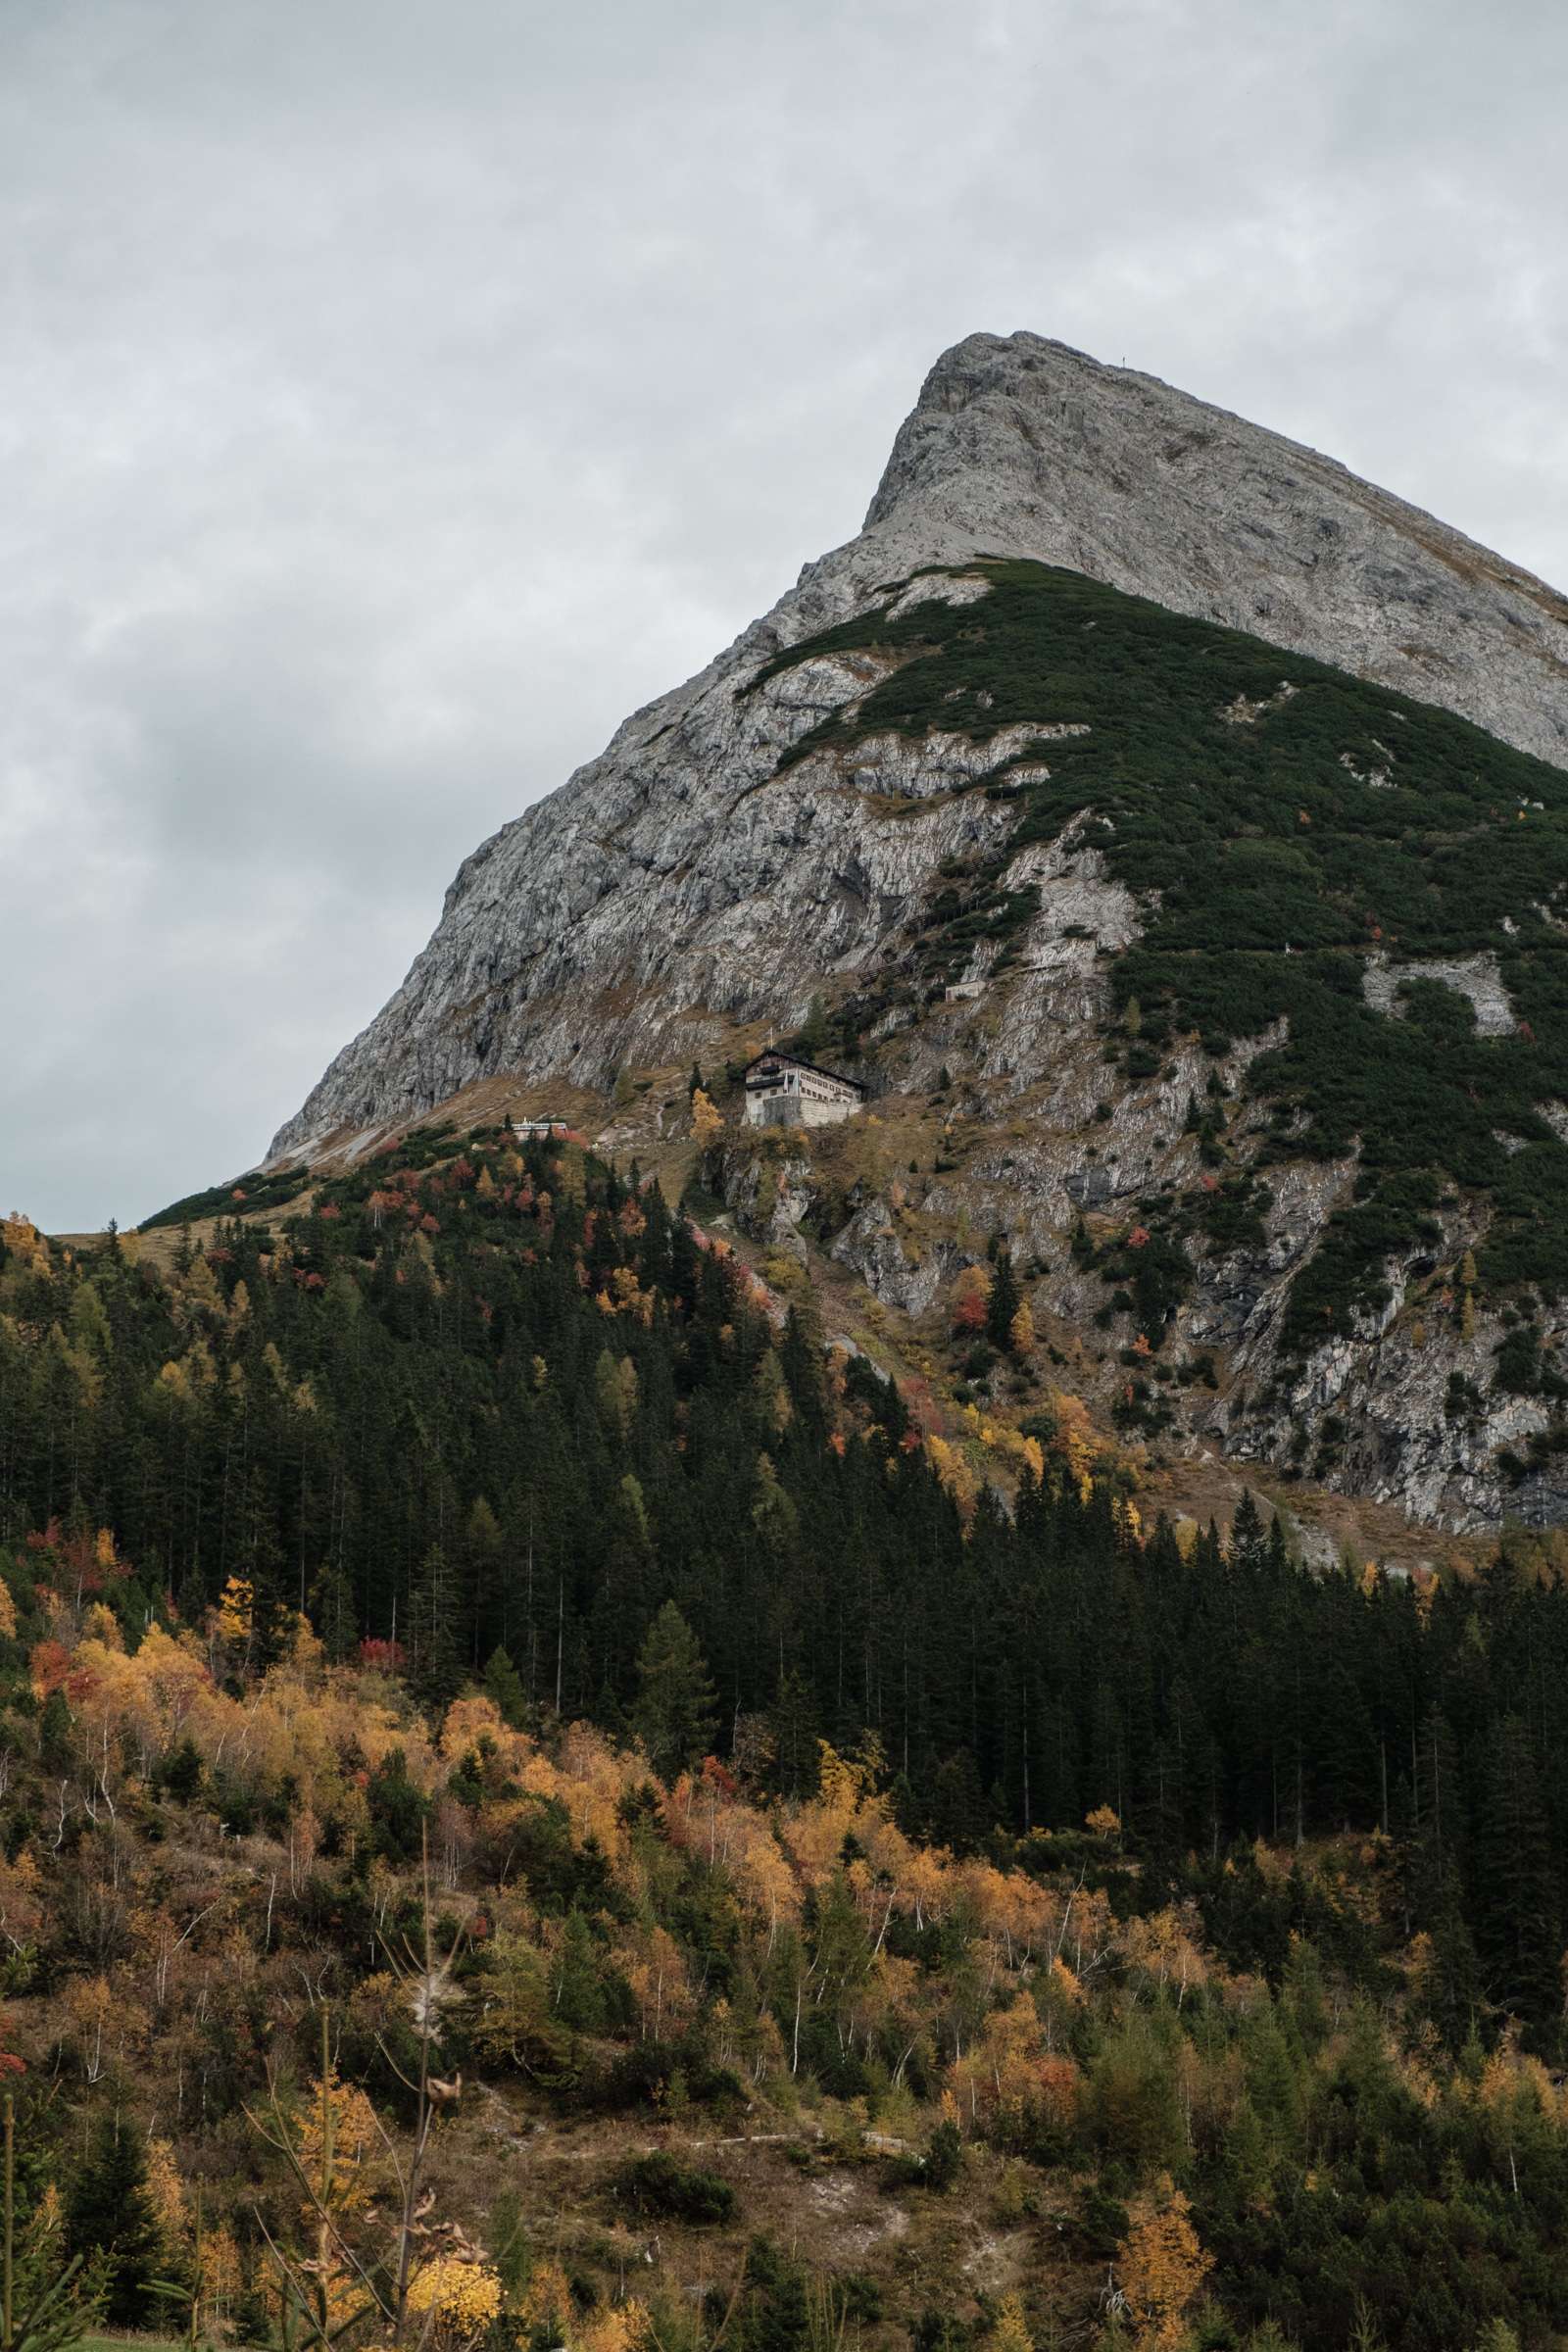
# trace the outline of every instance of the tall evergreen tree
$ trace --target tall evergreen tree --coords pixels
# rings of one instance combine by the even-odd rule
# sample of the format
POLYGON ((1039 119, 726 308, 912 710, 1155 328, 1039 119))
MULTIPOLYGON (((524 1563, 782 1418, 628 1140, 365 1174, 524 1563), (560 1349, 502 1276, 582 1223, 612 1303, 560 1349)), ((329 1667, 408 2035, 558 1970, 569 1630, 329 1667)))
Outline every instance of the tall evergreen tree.
POLYGON ((671 1776, 704 1755, 711 1745, 716 1720, 716 1696, 696 1637, 672 1599, 663 1604, 648 1633, 638 1658, 638 1694, 631 1713, 632 1728, 657 1771, 671 1776))
POLYGON ((444 1547, 437 1543, 426 1552, 411 1589, 409 1608, 409 1678, 424 1702, 439 1707, 455 1696, 463 1681, 463 1656, 458 1598, 458 1582, 444 1547))
POLYGON ((1557 1876, 1552 1867, 1548 1828, 1541 1797, 1538 1767, 1524 1723, 1512 1714, 1504 1719, 1485 1765, 1477 1874, 1476 1938, 1492 1996, 1509 2012, 1539 2027, 1561 2013, 1562 1906, 1557 1876))
POLYGON ((1456 2058, 1476 2033, 1483 2005, 1483 1984, 1473 1937, 1463 1912, 1457 1874, 1449 1865, 1443 1870, 1436 1920, 1430 1934, 1430 1955, 1422 2002, 1449 2052, 1456 2058))
POLYGON ((150 2327, 158 2313, 159 2227, 149 2193, 146 2144, 129 2112, 127 2098, 116 2088, 103 2106, 91 2131, 86 2155, 73 2184, 67 2207, 72 2246, 101 2256, 105 2282, 105 2317, 115 2325, 136 2328, 150 2327))
POLYGON ((1267 1557, 1267 1542, 1260 1513, 1250 1490, 1244 1489, 1233 1518, 1229 1548, 1231 1560, 1236 1568, 1250 1575, 1254 1575, 1260 1571, 1267 1557))
POLYGON ((991 1290, 987 1305, 987 1336, 998 1349, 1008 1350, 1013 1343, 1013 1326, 1021 1298, 1009 1251, 1005 1245, 999 1245, 995 1257, 991 1290))
POLYGON ((523 1682, 507 1650, 499 1645, 491 1654, 485 1666, 483 1682, 486 1694, 492 1699, 505 1722, 513 1729, 521 1729, 527 1717, 527 1700, 523 1682))

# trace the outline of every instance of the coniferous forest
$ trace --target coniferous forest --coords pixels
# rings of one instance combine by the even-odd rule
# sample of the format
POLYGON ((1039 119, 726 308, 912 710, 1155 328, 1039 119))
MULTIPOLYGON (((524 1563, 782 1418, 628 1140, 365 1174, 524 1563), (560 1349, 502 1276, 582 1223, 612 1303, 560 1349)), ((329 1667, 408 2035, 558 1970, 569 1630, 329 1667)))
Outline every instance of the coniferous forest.
POLYGON ((1419 1579, 1307 1568, 1249 1498, 1223 1535, 1146 1522, 1128 1478, 1086 1456, 1072 1414, 1042 1415, 1005 1476, 960 1480, 927 1411, 644 1184, 566 1143, 432 1129, 258 1219, 245 1200, 162 1264, 131 1236, 75 1253, 9 1220, 0 1262, 0 1743, 4 1756, 0 2060, 14 2103, 15 2300, 47 2352, 66 2313, 205 2342, 646 2348, 1030 2345, 1547 2346, 1568 2330, 1564 1947, 1568 1935, 1568 1600, 1551 1547, 1510 1536, 1477 1574, 1419 1579))

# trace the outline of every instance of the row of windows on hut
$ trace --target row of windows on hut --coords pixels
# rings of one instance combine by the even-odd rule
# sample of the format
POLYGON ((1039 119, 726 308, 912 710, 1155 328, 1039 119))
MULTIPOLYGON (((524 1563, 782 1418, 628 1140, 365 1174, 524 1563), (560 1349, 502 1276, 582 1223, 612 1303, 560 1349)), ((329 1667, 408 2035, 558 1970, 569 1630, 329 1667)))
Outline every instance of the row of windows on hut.
POLYGON ((771 1047, 757 1055, 744 1072, 746 1118, 748 1125, 831 1125, 851 1116, 862 1108, 867 1089, 859 1082, 771 1047))

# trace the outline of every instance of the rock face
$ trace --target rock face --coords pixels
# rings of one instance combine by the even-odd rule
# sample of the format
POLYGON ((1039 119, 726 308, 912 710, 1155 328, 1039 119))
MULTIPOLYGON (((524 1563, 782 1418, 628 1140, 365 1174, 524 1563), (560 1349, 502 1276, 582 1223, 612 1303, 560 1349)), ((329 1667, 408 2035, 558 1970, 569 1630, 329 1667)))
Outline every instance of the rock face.
MULTIPOLYGON (((778 605, 698 676, 628 719, 600 758, 479 848, 458 871, 436 932, 388 1006, 341 1054, 271 1146, 272 1157, 428 1109, 473 1079, 507 1069, 601 1084, 615 1065, 699 1051, 714 1019, 799 1018, 818 979, 887 956, 931 874, 985 817, 960 804, 904 819, 896 805, 947 790, 941 749, 894 745, 852 774, 809 760, 774 779, 779 757, 819 719, 875 680, 868 662, 814 662, 750 697, 737 694, 777 651, 863 609, 886 582, 982 553, 1034 556, 1323 659, 1466 715, 1511 743, 1568 766, 1568 603, 1539 581, 1326 459, 1133 371, 1109 368, 1056 343, 1022 334, 970 337, 940 359, 901 433, 859 537, 811 565, 778 605)), ((918 583, 909 593, 983 594, 982 585, 918 583)))

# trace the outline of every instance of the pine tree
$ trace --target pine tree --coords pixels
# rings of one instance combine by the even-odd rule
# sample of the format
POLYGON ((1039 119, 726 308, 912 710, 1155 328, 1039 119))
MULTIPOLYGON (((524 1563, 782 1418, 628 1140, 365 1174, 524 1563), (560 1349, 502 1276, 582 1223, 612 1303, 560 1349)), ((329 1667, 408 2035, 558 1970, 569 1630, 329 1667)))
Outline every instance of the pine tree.
POLYGON ((1430 1958, 1424 1981, 1424 2005, 1446 2047, 1456 2058, 1474 2033, 1483 2005, 1482 1980, 1473 1938, 1463 1913, 1457 1875, 1449 1868, 1443 1872, 1437 1917, 1430 1938, 1430 1958))
POLYGON ((1540 2027, 1561 2011, 1561 1907, 1536 1761, 1524 1723, 1512 1715, 1502 1721, 1487 1763, 1477 1865, 1477 1940, 1492 1995, 1509 2013, 1540 2027))
POLYGON ((1233 1565, 1249 1574, 1256 1574, 1263 1568, 1267 1557, 1267 1546, 1261 1515, 1250 1489, 1244 1489, 1233 1518, 1229 1553, 1233 1565))
POLYGON ((457 1581, 443 1546, 435 1544, 425 1554, 410 1593, 410 1645, 409 1678, 421 1699, 429 1706, 445 1706, 455 1695, 463 1681, 461 1631, 458 1621, 457 1581))
POLYGON ((820 1720, 810 1686, 799 1670, 790 1667, 780 1679, 768 1721, 778 1784, 786 1795, 799 1796, 811 1790, 817 1756, 820 1720))
POLYGON ((1013 1322, 1022 1301, 1008 1250, 1002 1245, 997 1250, 991 1290, 987 1311, 987 1333, 993 1345, 1001 1350, 1011 1347, 1013 1322))
POLYGON ((578 2033, 602 2032, 606 2021, 606 2001, 600 1975, 600 1951, 583 1912, 574 1905, 565 1921, 562 1941, 553 1961, 550 1978, 551 2008, 563 2024, 578 2033))
POLYGON ((347 1574, 339 1560, 323 1566, 312 1590, 310 1600, 311 1623, 321 1641, 327 1657, 334 1663, 340 1663, 350 1656, 355 1644, 357 1630, 353 1591, 347 1574))
POLYGON ((656 1770, 668 1779, 706 1753, 711 1744, 716 1719, 716 1697, 697 1639, 673 1601, 665 1601, 650 1629, 638 1657, 639 1692, 631 1713, 632 1727, 656 1770))
POLYGON ((95 2249, 103 2256, 106 2281, 105 2317, 113 2324, 132 2328, 151 2327, 159 2304, 154 2290, 159 2271, 160 2229, 149 2191, 146 2142, 128 2115, 123 2095, 116 2089, 98 2119, 68 2204, 71 2242, 76 2248, 95 2249))
POLYGON ((484 1689, 507 1724, 514 1729, 521 1729, 525 1723, 527 1711, 526 1693, 520 1677, 509 1653, 499 1645, 491 1654, 484 1669, 484 1689))

